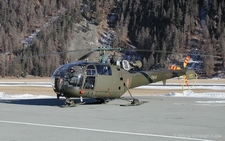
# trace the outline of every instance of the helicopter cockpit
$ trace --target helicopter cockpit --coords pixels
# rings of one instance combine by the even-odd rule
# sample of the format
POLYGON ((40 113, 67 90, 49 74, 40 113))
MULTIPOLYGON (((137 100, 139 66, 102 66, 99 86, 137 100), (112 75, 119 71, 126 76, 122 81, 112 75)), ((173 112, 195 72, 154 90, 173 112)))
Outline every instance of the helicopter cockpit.
POLYGON ((107 64, 103 64, 87 62, 77 62, 75 63, 71 63, 63 65, 57 69, 55 71, 52 76, 52 86, 55 92, 58 94, 72 93, 81 89, 92 90, 94 89, 96 75, 112 75, 111 67, 107 64), (67 92, 70 90, 68 89, 73 89, 73 91, 67 92))
POLYGON ((82 86, 84 71, 84 67, 88 64, 84 63, 69 63, 71 64, 67 64, 63 65, 54 71, 54 72, 52 76, 52 85, 54 90, 59 91, 61 90, 61 88, 60 84, 63 82, 64 85, 72 85, 74 87, 80 87, 82 86))

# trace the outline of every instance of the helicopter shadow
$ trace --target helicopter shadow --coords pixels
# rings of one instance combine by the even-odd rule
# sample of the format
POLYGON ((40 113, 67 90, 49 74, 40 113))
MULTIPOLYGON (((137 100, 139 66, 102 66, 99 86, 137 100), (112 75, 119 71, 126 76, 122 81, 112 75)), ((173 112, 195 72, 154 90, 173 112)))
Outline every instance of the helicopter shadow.
MULTIPOLYGON (((36 106, 53 106, 60 107, 64 105, 65 105, 65 99, 61 99, 57 100, 54 98, 43 98, 41 99, 11 99, 13 100, 9 99, 0 99, 0 103, 11 104, 27 105, 36 106)), ((83 99, 83 101, 82 105, 88 105, 99 104, 99 105, 101 104, 94 99, 83 99)), ((75 102, 79 104, 80 102, 80 100, 78 99, 73 99, 74 101, 75 102)))

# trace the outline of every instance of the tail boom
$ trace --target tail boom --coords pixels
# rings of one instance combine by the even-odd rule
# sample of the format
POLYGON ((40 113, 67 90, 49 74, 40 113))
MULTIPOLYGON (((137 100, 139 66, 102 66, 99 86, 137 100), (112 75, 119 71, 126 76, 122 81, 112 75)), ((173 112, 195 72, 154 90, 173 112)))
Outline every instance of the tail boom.
POLYGON ((184 70, 165 70, 161 71, 144 71, 140 72, 132 73, 132 80, 129 88, 132 88, 137 87, 142 85, 146 85, 148 84, 157 82, 162 81, 176 77, 182 76, 186 74, 186 71, 184 70))

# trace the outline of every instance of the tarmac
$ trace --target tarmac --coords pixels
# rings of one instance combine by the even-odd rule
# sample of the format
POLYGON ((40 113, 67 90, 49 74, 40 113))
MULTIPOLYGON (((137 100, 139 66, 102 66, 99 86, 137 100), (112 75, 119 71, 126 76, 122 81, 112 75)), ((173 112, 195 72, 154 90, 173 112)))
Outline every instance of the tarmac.
MULTIPOLYGON (((127 104, 128 101, 117 99, 105 104, 98 104, 90 103, 68 108, 61 108, 60 105, 64 104, 64 99, 57 100, 52 98, 40 99, 28 99, 6 100, 0 100, 0 140, 5 141, 60 141, 64 140, 69 141, 79 140, 84 141, 90 140, 91 141, 150 141, 180 141, 184 140, 189 141, 205 141, 210 140, 221 141, 225 140, 225 99, 178 97, 154 96, 140 96, 135 98, 137 98, 141 101, 147 101, 149 102, 138 106, 119 106, 122 104, 127 104)), ((86 102, 90 102, 89 100, 85 100, 86 102)))

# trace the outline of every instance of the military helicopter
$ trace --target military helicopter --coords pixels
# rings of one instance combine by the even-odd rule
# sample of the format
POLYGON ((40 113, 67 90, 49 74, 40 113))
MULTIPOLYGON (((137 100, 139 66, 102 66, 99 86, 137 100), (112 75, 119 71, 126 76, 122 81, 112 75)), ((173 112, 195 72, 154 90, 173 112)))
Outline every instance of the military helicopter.
POLYGON ((82 57, 76 62, 66 64, 61 66, 55 70, 52 76, 52 85, 53 89, 56 94, 58 100, 61 96, 66 98, 65 107, 73 107, 77 104, 70 98, 80 98, 80 102, 82 103, 84 98, 93 98, 101 103, 105 103, 107 99, 115 99, 120 98, 127 90, 132 98, 130 105, 139 105, 143 103, 138 100, 134 98, 129 91, 129 89, 155 82, 162 81, 165 86, 167 80, 176 77, 182 76, 186 76, 187 79, 195 79, 195 72, 192 70, 183 69, 165 70, 138 71, 135 71, 134 68, 141 68, 141 61, 130 62, 126 60, 123 60, 116 63, 107 63, 105 56, 105 51, 114 50, 120 50, 117 48, 98 48, 93 51, 87 54, 82 57), (100 51, 102 56, 102 62, 93 62, 81 61, 95 51, 100 51), (73 75, 70 75, 70 71, 73 71, 73 75))

